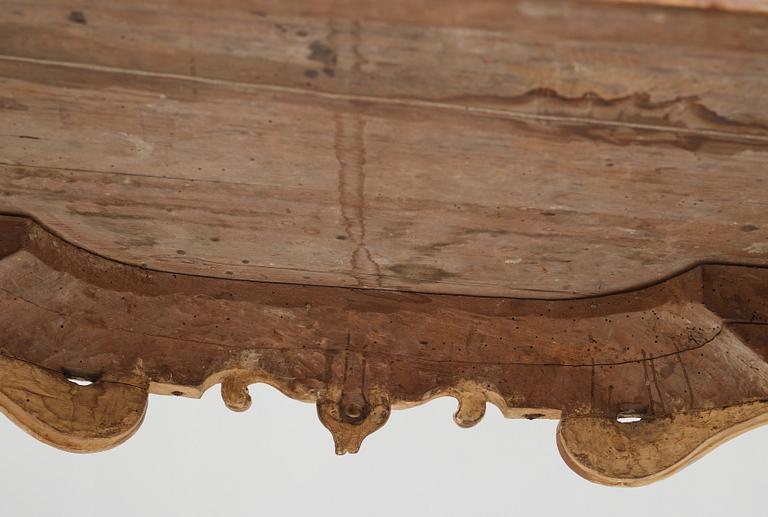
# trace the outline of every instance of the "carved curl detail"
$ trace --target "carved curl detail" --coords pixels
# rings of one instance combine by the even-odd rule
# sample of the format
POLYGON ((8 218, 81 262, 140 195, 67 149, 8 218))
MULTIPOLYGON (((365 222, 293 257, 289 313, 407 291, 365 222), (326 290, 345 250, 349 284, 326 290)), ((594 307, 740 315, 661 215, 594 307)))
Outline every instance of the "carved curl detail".
POLYGON ((316 403, 320 420, 333 434, 337 453, 356 452, 364 438, 385 424, 392 409, 411 407, 441 395, 457 398, 456 424, 469 428, 482 419, 489 401, 510 418, 562 418, 557 440, 563 457, 579 474, 598 482, 630 485, 647 483, 675 471, 725 439, 765 421, 768 397, 768 269, 704 264, 652 286, 606 296, 567 300, 492 298, 279 284, 188 276, 144 269, 98 257, 69 244, 27 218, 0 216, 0 327, 0 409, 37 438, 68 451, 91 452, 111 447, 128 438, 140 426, 149 393, 198 397, 209 387, 220 382, 224 403, 237 412, 250 407, 249 384, 266 381, 294 399, 316 403), (89 387, 68 383, 67 376, 95 380, 89 387), (641 420, 627 425, 616 420, 627 413, 641 420))

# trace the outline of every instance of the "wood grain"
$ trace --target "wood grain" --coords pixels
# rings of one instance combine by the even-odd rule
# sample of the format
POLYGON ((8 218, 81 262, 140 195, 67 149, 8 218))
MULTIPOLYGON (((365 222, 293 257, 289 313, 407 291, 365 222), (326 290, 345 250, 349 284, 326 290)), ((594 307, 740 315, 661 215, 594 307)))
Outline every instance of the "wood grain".
POLYGON ((766 424, 766 402, 756 402, 731 407, 702 411, 683 411, 672 417, 667 417, 644 423, 619 423, 604 419, 591 417, 580 417, 564 419, 558 427, 558 447, 565 461, 581 475, 593 481, 611 485, 640 486, 663 479, 689 464, 721 443, 751 429, 766 424))
POLYGON ((440 9, 393 4, 385 12, 366 2, 263 5, 232 1, 223 9, 206 2, 191 2, 181 15, 173 2, 100 2, 83 12, 88 23, 71 22, 65 5, 50 1, 34 6, 19 1, 0 15, 0 87, 3 91, 1 209, 33 215, 72 242, 117 260, 161 270, 217 277, 447 293, 558 298, 605 293, 645 285, 704 261, 766 264, 766 173, 768 59, 767 18, 734 14, 566 2, 442 3, 440 9))
POLYGON ((699 0, 662 0, 658 3, 500 0, 338 1, 158 0, 83 2, 8 0, 0 9, 0 395, 1 410, 39 439, 70 451, 94 451, 113 446, 130 436, 141 422, 148 393, 196 397, 220 382, 225 405, 239 412, 250 407, 249 383, 267 382, 294 399, 314 403, 340 454, 357 451, 365 437, 385 424, 392 409, 411 407, 443 395, 457 398, 456 424, 469 428, 483 418, 488 401, 510 418, 560 418, 557 444, 565 460, 579 475, 605 484, 640 485, 669 475, 728 438, 765 421, 768 398, 768 96, 768 20, 759 1, 718 0, 705 10, 699 0), (66 379, 88 379, 91 386, 77 386, 66 379))
POLYGON ((63 372, 49 371, 23 361, 12 359, 0 354, 0 411, 33 436, 46 443, 70 452, 96 452, 105 450, 120 444, 134 434, 142 422, 146 410, 148 393, 144 388, 113 382, 99 382, 84 386, 66 380, 63 372))

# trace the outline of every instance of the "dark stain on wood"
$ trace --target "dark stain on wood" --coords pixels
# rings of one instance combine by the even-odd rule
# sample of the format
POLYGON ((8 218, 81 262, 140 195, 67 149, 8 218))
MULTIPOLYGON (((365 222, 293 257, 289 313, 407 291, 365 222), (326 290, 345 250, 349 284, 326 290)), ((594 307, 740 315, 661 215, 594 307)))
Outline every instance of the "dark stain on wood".
POLYGON ((359 114, 354 113, 349 115, 340 114, 335 117, 335 148, 338 165, 338 185, 340 209, 346 235, 355 247, 351 253, 350 262, 352 272, 360 286, 367 284, 367 278, 373 278, 375 283, 380 284, 381 270, 366 244, 366 230, 365 168, 366 162, 365 139, 365 122, 359 114))
POLYGON ((328 44, 318 40, 315 40, 309 44, 309 50, 308 59, 321 63, 327 67, 332 67, 336 65, 337 61, 337 56, 335 51, 328 44))
POLYGON ((387 268, 392 272, 400 279, 408 283, 413 283, 417 284, 423 282, 440 282, 452 278, 452 274, 438 267, 424 264, 396 264, 387 268))
POLYGON ((84 25, 88 23, 85 15, 83 11, 71 11, 68 16, 68 20, 71 22, 84 25))

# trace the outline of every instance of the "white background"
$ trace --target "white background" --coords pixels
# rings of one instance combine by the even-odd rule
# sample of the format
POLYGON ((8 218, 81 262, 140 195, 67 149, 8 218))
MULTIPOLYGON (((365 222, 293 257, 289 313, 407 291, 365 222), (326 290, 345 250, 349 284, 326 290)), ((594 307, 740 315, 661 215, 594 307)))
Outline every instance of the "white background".
POLYGON ((644 488, 610 488, 592 484, 573 474, 560 459, 555 443, 555 421, 508 421, 490 404, 485 419, 473 429, 461 429, 451 421, 456 402, 445 397, 408 410, 393 412, 387 425, 366 439, 359 455, 334 456, 331 436, 318 420, 313 405, 290 400, 266 385, 251 386, 254 403, 248 413, 231 413, 220 400, 218 386, 208 391, 202 400, 151 396, 146 421, 133 438, 111 451, 88 455, 69 454, 43 445, 0 416, 0 517, 43 516, 47 517, 258 516, 462 516, 562 515, 567 516, 765 516, 766 477, 762 471, 768 449, 768 427, 755 430, 727 443, 669 479, 644 488))

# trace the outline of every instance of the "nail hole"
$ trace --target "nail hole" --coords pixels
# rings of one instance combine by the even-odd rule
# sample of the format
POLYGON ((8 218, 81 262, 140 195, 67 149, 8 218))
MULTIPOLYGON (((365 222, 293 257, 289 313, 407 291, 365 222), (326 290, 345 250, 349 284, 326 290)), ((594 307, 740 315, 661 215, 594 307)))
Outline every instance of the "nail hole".
POLYGON ((355 419, 359 418, 363 415, 363 411, 364 411, 363 407, 358 404, 354 403, 350 403, 345 406, 344 411, 346 415, 350 418, 355 419))
POLYGON ((81 378, 71 377, 67 377, 66 380, 72 383, 82 386, 87 386, 93 384, 93 381, 81 378))
POLYGON ((626 413, 619 413, 616 418, 617 422, 622 424, 633 423, 637 422, 642 421, 642 417, 636 414, 626 413))

